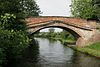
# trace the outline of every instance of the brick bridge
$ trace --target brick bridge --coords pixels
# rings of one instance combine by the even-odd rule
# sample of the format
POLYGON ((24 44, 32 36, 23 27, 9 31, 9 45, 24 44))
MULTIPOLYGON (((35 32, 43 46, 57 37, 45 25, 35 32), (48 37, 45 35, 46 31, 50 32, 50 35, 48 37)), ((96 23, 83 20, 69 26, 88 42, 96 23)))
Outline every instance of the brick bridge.
POLYGON ((79 46, 85 46, 90 44, 93 43, 100 41, 100 36, 97 30, 96 29, 96 22, 94 21, 88 21, 83 19, 77 18, 68 17, 64 17, 50 16, 41 16, 39 17, 33 17, 27 18, 25 19, 27 27, 27 31, 30 33, 34 33, 42 29, 50 27, 56 27, 61 28, 66 30, 75 36, 76 39, 77 37, 76 45, 79 46))

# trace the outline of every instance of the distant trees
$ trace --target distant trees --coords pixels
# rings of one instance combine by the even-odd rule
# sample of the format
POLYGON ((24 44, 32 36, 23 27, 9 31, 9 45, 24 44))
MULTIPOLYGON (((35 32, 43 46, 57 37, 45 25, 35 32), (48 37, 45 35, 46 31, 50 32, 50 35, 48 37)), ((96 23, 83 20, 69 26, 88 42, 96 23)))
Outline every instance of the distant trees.
POLYGON ((71 13, 72 11, 73 16, 78 17, 89 20, 89 19, 94 20, 95 19, 96 20, 100 20, 99 15, 100 17, 100 5, 96 5, 98 6, 95 5, 99 2, 100 4, 100 0, 95 0, 97 1, 93 0, 72 0, 71 9, 71 13))
POLYGON ((65 30, 59 32, 55 32, 55 29, 53 28, 49 28, 48 32, 41 32, 37 34, 33 35, 36 37, 51 38, 54 39, 67 40, 73 40, 74 42, 75 39, 73 35, 67 31, 65 30))
POLYGON ((60 37, 64 39, 66 39, 69 35, 70 33, 65 30, 64 30, 60 33, 60 37))
POLYGON ((49 28, 49 33, 54 33, 55 31, 55 29, 53 28, 49 28))
POLYGON ((53 37, 54 35, 55 29, 53 28, 49 28, 48 37, 53 37))

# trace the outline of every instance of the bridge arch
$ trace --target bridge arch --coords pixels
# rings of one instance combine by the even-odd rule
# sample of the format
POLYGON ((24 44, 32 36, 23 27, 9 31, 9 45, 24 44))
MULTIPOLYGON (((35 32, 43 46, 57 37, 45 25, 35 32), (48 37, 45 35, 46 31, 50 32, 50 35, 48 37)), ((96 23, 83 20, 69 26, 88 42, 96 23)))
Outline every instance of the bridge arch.
POLYGON ((47 28, 59 28, 65 30, 74 36, 75 40, 77 40, 80 36, 81 38, 80 34, 79 34, 73 30, 66 27, 60 26, 47 26, 45 27, 39 28, 39 29, 32 33, 32 35, 41 30, 47 28))
MULTIPOLYGON (((34 26, 34 25, 30 28, 31 29, 31 34, 32 34, 42 29, 44 29, 44 28, 49 28, 49 27, 57 27, 58 28, 61 28, 64 29, 69 32, 76 38, 77 41, 76 41, 76 45, 80 44, 80 43, 85 43, 84 39, 83 38, 84 38, 83 30, 86 30, 81 28, 77 28, 77 27, 72 26, 65 23, 64 21, 53 20, 45 22, 45 24, 42 24, 37 26, 34 26), (82 41, 82 42, 81 41, 82 41), (84 42, 83 41, 84 41, 84 42)), ((90 30, 89 30, 90 31, 90 30)))
POLYGON ((79 46, 84 46, 92 42, 93 42, 94 39, 93 38, 94 34, 95 36, 96 31, 95 26, 96 28, 95 22, 91 22, 91 23, 88 21, 81 19, 77 18, 73 18, 61 17, 32 17, 34 18, 30 18, 26 19, 27 28, 27 32, 34 33, 37 31, 38 31, 45 28, 52 27, 56 27, 64 29, 68 31, 76 37, 77 37, 76 45, 79 46))

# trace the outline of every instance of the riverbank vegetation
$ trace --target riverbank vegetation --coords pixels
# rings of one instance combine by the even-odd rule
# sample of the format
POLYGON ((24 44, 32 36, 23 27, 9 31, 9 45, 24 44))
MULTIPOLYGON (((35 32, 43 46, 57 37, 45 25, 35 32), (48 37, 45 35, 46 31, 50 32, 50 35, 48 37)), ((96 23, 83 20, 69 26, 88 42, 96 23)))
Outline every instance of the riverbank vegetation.
POLYGON ((13 59, 17 59, 17 57, 19 57, 21 52, 28 46, 30 40, 27 34, 26 34, 24 30, 25 28, 24 24, 22 22, 18 22, 17 24, 17 21, 16 16, 14 14, 10 14, 6 13, 5 14, 0 16, 0 54, 1 52, 0 56, 0 58, 1 56, 0 61, 1 59, 0 64, 6 64, 7 62, 8 61, 13 59))
POLYGON ((17 59, 21 57, 21 55, 25 49, 29 46, 31 39, 29 37, 27 32, 26 31, 26 24, 22 21, 20 20, 24 20, 26 17, 33 16, 39 16, 40 11, 38 6, 34 0, 6 0, 6 1, 4 0, 0 0, 0 67, 3 65, 5 65, 10 61, 19 60, 17 59))
POLYGON ((100 21, 100 0, 72 0, 71 9, 72 15, 75 17, 77 17, 89 20, 95 20, 100 21))
MULTIPOLYGON (((100 30, 100 0, 72 0, 71 9, 71 10, 73 17, 84 18, 82 19, 91 20, 96 20, 98 22, 97 25, 97 29, 100 30)), ((79 47, 74 47, 76 50, 89 54, 93 56, 99 57, 100 59, 100 42, 93 44, 92 45, 81 48, 79 47)))
POLYGON ((75 43, 76 40, 75 40, 74 36, 65 30, 59 32, 55 32, 55 29, 53 28, 49 28, 48 32, 39 32, 36 34, 34 34, 34 37, 39 37, 53 39, 58 40, 62 42, 63 44, 66 43, 71 43, 69 44, 74 43, 75 43))
POLYGON ((84 53, 89 55, 94 56, 98 58, 100 58, 100 42, 99 42, 92 44, 88 46, 82 47, 68 46, 76 50, 84 53))
MULTIPOLYGON (((34 16, 39 16, 39 12, 40 14, 41 12, 38 6, 35 1, 36 0, 0 0, 0 64, 1 66, 7 64, 8 61, 12 60, 16 60, 21 57, 21 55, 25 49, 29 46, 31 40, 28 35, 26 31, 25 32, 26 28, 26 25, 24 24, 25 23, 19 20, 23 20, 27 17, 34 16)), ((92 19, 90 18, 94 19, 95 18, 96 20, 100 20, 100 5, 97 5, 96 4, 98 3, 97 0, 92 4, 96 5, 96 6, 91 5, 91 0, 81 0, 78 2, 77 2, 73 0, 72 7, 72 12, 75 17, 80 17, 86 19, 92 19), (81 4, 83 6, 78 6, 81 4), (77 12, 80 11, 82 12, 77 12), (98 12, 97 10, 98 8, 98 12), (82 1, 84 2, 81 2, 82 1), (88 9, 89 8, 91 9, 88 9), (85 13, 87 14, 84 14, 85 13)), ((64 31, 55 33, 53 29, 50 29, 49 32, 42 32, 39 34, 34 35, 34 36, 50 38, 60 40, 64 43, 65 42, 71 42, 71 43, 75 42, 75 37, 74 39, 73 35, 69 34, 69 33, 64 31)), ((95 47, 94 45, 93 45, 82 48, 77 48, 80 50, 82 50, 93 53, 93 55, 99 56, 100 54, 99 45, 100 43, 96 43, 95 47)))

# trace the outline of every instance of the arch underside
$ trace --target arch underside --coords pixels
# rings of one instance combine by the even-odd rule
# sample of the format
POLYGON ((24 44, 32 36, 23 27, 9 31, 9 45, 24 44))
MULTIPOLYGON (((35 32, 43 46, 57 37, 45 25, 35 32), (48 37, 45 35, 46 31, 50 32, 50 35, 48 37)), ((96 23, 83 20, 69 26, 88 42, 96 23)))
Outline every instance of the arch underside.
POLYGON ((74 36, 75 40, 76 40, 81 36, 79 34, 72 30, 68 28, 61 26, 44 26, 46 27, 42 27, 37 30, 33 33, 31 34, 34 34, 39 31, 46 28, 59 28, 65 30, 74 36))

